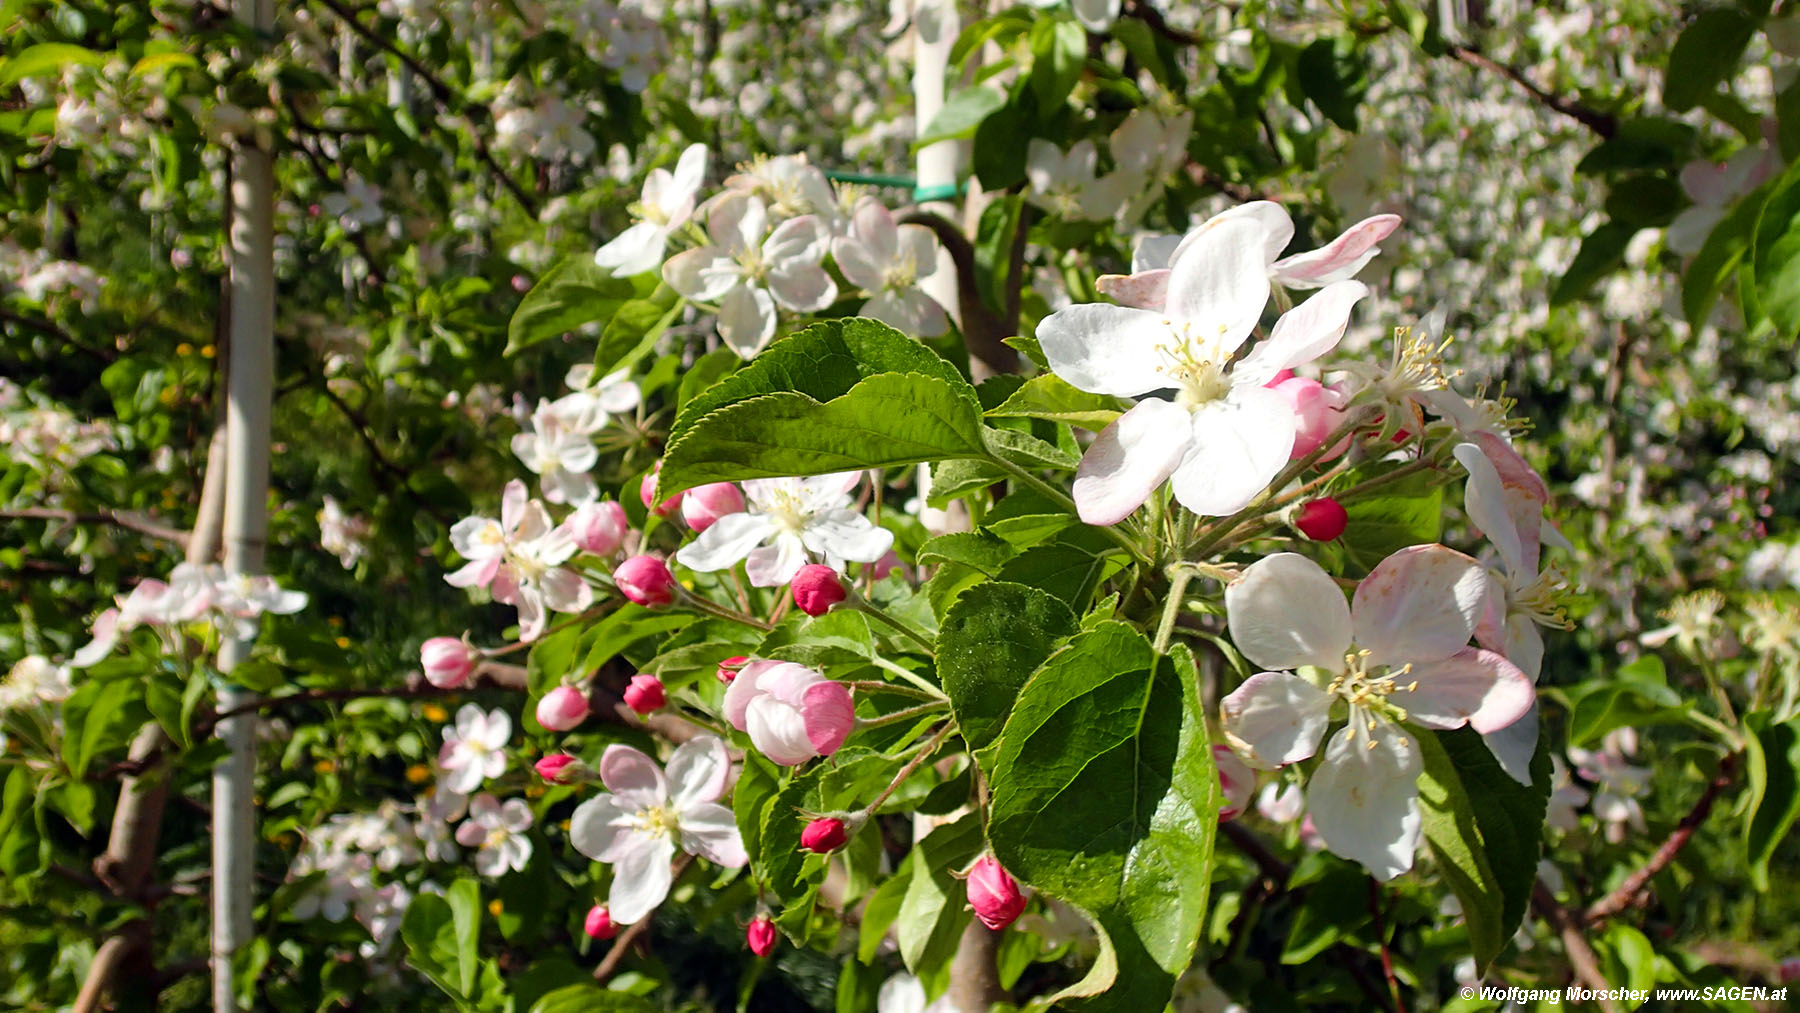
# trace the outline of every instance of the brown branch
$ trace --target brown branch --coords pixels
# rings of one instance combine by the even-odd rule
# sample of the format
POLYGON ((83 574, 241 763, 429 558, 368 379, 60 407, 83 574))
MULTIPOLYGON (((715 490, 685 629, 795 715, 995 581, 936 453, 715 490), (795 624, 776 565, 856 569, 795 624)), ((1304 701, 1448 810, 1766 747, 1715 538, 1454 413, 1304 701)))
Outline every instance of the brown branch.
POLYGON ((1500 75, 1513 82, 1547 108, 1575 120, 1603 139, 1612 138, 1617 131, 1617 120, 1613 115, 1595 110, 1573 99, 1553 94, 1535 83, 1519 69, 1497 62, 1473 48, 1449 42, 1445 51, 1454 58, 1471 66, 1500 75))
POLYGON ((955 1010, 984 1010, 1011 998, 1001 984, 998 967, 998 949, 1002 933, 990 929, 979 920, 971 920, 963 932, 951 965, 948 995, 955 1010))
POLYGON ((1241 203, 1264 199, 1262 195, 1247 185, 1236 183, 1226 179, 1207 167, 1196 162, 1189 161, 1185 167, 1190 179, 1195 185, 1214 188, 1241 203))
POLYGON ((1198 45, 1203 41, 1202 37, 1177 28, 1169 24, 1163 14, 1146 0, 1132 0, 1122 13, 1126 16, 1135 18, 1141 21, 1155 33, 1179 45, 1198 45))
MULTIPOLYGON (((1562 905, 1542 882, 1534 882, 1531 901, 1533 906, 1557 932, 1562 942, 1574 976, 1584 987, 1604 993, 1611 988, 1602 971, 1596 954, 1587 940, 1585 931, 1578 918, 1562 905)), ((1608 1013, 1615 1013, 1617 1004, 1602 998, 1599 1005, 1608 1013)))
POLYGON ((52 508, 23 508, 0 511, 0 519, 13 520, 33 519, 59 521, 66 524, 89 523, 107 524, 131 530, 178 546, 186 550, 189 538, 188 533, 134 513, 105 509, 81 512, 52 508))
POLYGON ((1291 873, 1289 865, 1274 854, 1254 832, 1234 821, 1227 821, 1219 824, 1219 831, 1240 851, 1256 863, 1266 879, 1270 879, 1276 888, 1284 887, 1291 873))
POLYGON ((1633 906, 1651 879, 1675 859, 1710 813, 1721 791, 1730 786, 1735 778, 1739 754, 1731 753, 1721 760, 1718 772, 1708 784, 1693 807, 1645 864, 1626 877, 1618 887, 1586 909, 1582 916, 1586 923, 1592 926, 1633 906))

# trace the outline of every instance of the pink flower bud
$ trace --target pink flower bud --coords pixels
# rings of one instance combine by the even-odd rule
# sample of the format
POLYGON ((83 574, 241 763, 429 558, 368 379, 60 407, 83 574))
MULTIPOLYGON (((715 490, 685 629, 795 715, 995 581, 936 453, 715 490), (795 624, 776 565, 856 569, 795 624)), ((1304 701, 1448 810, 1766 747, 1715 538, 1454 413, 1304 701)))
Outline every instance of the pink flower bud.
POLYGON ((664 686, 656 676, 647 674, 640 674, 633 677, 623 694, 624 701, 629 708, 641 715, 648 714, 660 709, 666 704, 666 694, 664 686))
POLYGON ((716 674, 719 681, 728 684, 734 681, 739 671, 749 662, 749 658, 745 656, 733 656, 722 661, 717 668, 716 674))
POLYGON ((547 729, 560 732, 569 731, 583 722, 589 714, 588 702, 581 691, 572 686, 556 687, 539 700, 536 710, 536 717, 540 725, 547 729))
POLYGON ((186 269, 192 265, 193 257, 191 252, 184 249, 177 248, 170 251, 170 264, 177 269, 186 269))
MULTIPOLYGON (((1295 413, 1296 433, 1289 459, 1299 459, 1317 450, 1342 422, 1344 395, 1339 391, 1308 378, 1292 377, 1271 387, 1288 400, 1295 413)), ((1346 439, 1325 453, 1320 460, 1331 460, 1348 450, 1350 440, 1346 439)))
POLYGON ((736 728, 749 733, 753 746, 774 762, 788 767, 834 753, 855 727, 856 715, 849 688, 799 664, 763 659, 745 666, 727 688, 723 705, 725 717, 736 728), (756 721, 749 720, 753 709, 759 714, 756 721))
POLYGON ((766 916, 759 915, 748 924, 746 938, 749 949, 758 957, 766 957, 772 953, 776 945, 777 935, 773 922, 766 916))
POLYGON ((421 647, 421 661, 426 679, 431 685, 448 690, 461 686, 474 670, 479 654, 475 649, 460 639, 446 636, 429 638, 421 647))
POLYGON ((1295 516, 1295 526, 1308 538, 1315 541, 1331 541, 1340 537, 1347 528, 1348 516, 1344 507, 1331 497, 1323 497, 1303 503, 1295 516))
POLYGON ((846 591, 838 574, 832 567, 821 564, 809 564, 801 567, 792 580, 791 589, 795 604, 809 616, 817 617, 829 611, 832 606, 846 599, 846 591))
POLYGON ((1255 773, 1227 746, 1215 744, 1212 749, 1215 762, 1221 780, 1222 798, 1219 814, 1220 822, 1232 820, 1242 813, 1249 803, 1255 784, 1255 773))
POLYGON ((1275 388, 1286 381, 1294 378, 1296 374, 1291 368, 1283 368, 1276 373, 1264 386, 1268 388, 1275 388))
POLYGON ((745 500, 737 486, 728 482, 703 485, 690 490, 680 497, 680 508, 683 519, 695 533, 704 531, 723 516, 745 511, 745 500))
POLYGON ((832 817, 820 817, 811 821, 802 832, 801 839, 802 846, 813 853, 828 854, 844 846, 848 838, 846 825, 843 820, 832 817))
POLYGON ((1800 980, 1800 957, 1790 957, 1781 961, 1778 968, 1779 979, 1785 985, 1800 980))
POLYGON ((526 276, 522 274, 515 274, 511 279, 511 285, 515 292, 522 293, 529 291, 532 286, 531 280, 526 276))
POLYGON ((585 933, 596 940, 610 940, 617 932, 617 927, 612 918, 608 906, 596 904, 587 914, 584 924, 585 933))
POLYGON ((966 881, 967 899, 977 916, 990 930, 1000 931, 1019 917, 1026 905, 1026 901, 1013 878, 993 855, 983 855, 971 869, 966 881))
POLYGON ((576 779, 575 775, 582 765, 578 758, 566 753, 547 754, 534 764, 535 772, 547 782, 557 784, 573 783, 576 779))
POLYGON ((680 506, 682 498, 681 493, 657 504, 656 499, 661 463, 659 460, 649 473, 645 475, 640 484, 640 499, 646 509, 659 516, 667 516, 680 506))
POLYGON ((643 606, 652 607, 666 605, 673 601, 676 584, 674 576, 665 563, 655 556, 639 555, 625 560, 613 573, 614 584, 628 600, 643 606))
POLYGON ((629 530, 629 524, 623 507, 615 501, 590 502, 580 507, 564 521, 563 529, 582 551, 596 555, 611 555, 619 550, 629 530))

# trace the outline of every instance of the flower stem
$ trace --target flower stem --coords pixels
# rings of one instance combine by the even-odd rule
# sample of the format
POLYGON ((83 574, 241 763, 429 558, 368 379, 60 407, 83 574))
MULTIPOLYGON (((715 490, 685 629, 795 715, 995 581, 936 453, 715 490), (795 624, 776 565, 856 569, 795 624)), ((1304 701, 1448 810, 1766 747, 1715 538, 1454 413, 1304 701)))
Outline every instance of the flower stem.
POLYGON ((844 588, 847 594, 846 604, 869 617, 878 621, 917 644, 927 656, 935 657, 935 646, 923 634, 891 615, 857 591, 853 586, 846 584, 844 588))
POLYGON ((1177 565, 1169 568, 1172 582, 1157 631, 1154 644, 1154 651, 1160 655, 1166 655, 1188 583, 1196 573, 1190 567, 1177 565))
POLYGON ((946 722, 902 768, 893 779, 865 809, 866 813, 872 815, 879 807, 942 743, 956 727, 954 722, 946 722))
POLYGON ((727 608, 682 588, 678 595, 679 601, 693 610, 766 631, 774 629, 773 624, 739 611, 727 608))
MULTIPOLYGON (((947 699, 940 688, 934 685, 917 674, 875 654, 870 660, 875 666, 898 676, 917 689, 908 692, 918 691, 933 699, 947 699)), ((880 684, 896 691, 904 690, 905 688, 885 683, 880 684)))
POLYGON ((936 701, 944 699, 941 694, 882 681, 868 680, 840 680, 841 684, 853 690, 865 692, 877 692, 936 701))
POLYGON ((920 716, 943 710, 948 706, 947 701, 933 701, 893 712, 871 719, 857 719, 857 729, 868 729, 881 727, 914 719, 920 716))

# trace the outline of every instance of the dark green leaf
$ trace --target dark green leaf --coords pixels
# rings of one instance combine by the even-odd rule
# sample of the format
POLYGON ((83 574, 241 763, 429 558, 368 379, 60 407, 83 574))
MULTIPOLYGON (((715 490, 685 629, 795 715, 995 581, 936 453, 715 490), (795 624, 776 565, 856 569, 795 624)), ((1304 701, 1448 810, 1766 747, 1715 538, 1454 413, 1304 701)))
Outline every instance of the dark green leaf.
POLYGON ((1754 243, 1746 264, 1751 289, 1762 312, 1774 325, 1782 338, 1791 339, 1800 333, 1800 162, 1782 174, 1763 204, 1754 233, 1754 243))
POLYGON ((938 141, 970 136, 981 121, 1005 104, 1005 94, 994 88, 981 85, 972 85, 961 89, 950 95, 915 142, 917 148, 938 141))
POLYGON ((1559 279, 1551 294, 1551 304, 1555 306, 1567 303, 1583 296, 1595 282, 1621 265, 1629 242, 1639 229, 1635 226, 1619 222, 1606 222, 1585 237, 1572 262, 1559 279))
POLYGON ((1674 120, 1651 117, 1637 117, 1621 121, 1615 134, 1590 151, 1577 165, 1576 172, 1582 174, 1594 174, 1627 170, 1652 169, 1673 169, 1686 161, 1694 142, 1696 131, 1691 125, 1674 120))
POLYGON ((1741 11, 1729 8, 1714 8, 1700 14, 1678 37, 1671 52, 1663 93, 1664 105, 1672 111, 1683 112, 1696 106, 1726 78, 1737 64, 1757 27, 1757 21, 1741 11))
POLYGON ((940 677, 951 702, 963 737, 972 749, 980 750, 995 739, 1012 709, 1016 696, 1035 670, 1051 655, 1057 641, 1077 631, 1077 618, 1064 602, 1044 591, 1016 584, 991 582, 976 585, 963 593, 950 608, 940 629, 937 660, 940 677))
POLYGON ((527 347, 574 330, 586 324, 606 322, 628 301, 636 295, 636 288, 630 279, 614 278, 607 269, 597 266, 589 254, 577 254, 551 268, 522 299, 510 322, 506 353, 511 355, 527 347))
POLYGON ((1788 834, 1800 812, 1800 726, 1793 721, 1774 723, 1766 711, 1747 715, 1746 726, 1755 739, 1757 748, 1751 751, 1751 796, 1745 832, 1745 840, 1752 883, 1760 892, 1770 889, 1769 864, 1777 847, 1788 834), (1760 779, 1755 770, 1759 760, 1762 768, 1760 779))

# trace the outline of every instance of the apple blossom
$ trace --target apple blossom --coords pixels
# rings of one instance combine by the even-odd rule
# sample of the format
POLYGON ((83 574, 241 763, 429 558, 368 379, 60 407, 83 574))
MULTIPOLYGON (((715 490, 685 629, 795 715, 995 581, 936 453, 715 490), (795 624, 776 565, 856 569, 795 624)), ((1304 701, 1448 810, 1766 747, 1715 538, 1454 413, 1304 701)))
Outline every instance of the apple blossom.
POLYGON ((1212 748, 1213 757, 1221 782, 1221 802, 1219 816, 1221 822, 1232 820, 1242 813, 1249 803, 1256 781, 1255 772, 1228 746, 1215 744, 1212 748))
POLYGON ((849 689, 815 671, 795 663, 760 659, 745 666, 727 688, 723 705, 725 717, 736 730, 747 731, 755 747, 776 764, 791 766, 837 751, 854 726, 855 715, 849 689))
MULTIPOLYGON (((1270 382, 1269 387, 1289 400, 1295 416, 1295 438, 1289 459, 1300 459, 1319 449, 1332 434, 1340 428, 1345 419, 1344 407, 1347 399, 1341 391, 1309 378, 1291 376, 1270 382)), ((1340 456, 1349 448, 1350 440, 1346 437, 1340 443, 1324 452, 1318 460, 1327 461, 1340 456)))
POLYGON ((819 216, 827 225, 838 212, 838 200, 825 173, 810 163, 804 154, 772 156, 759 155, 738 167, 739 171, 724 180, 726 191, 709 204, 753 196, 764 202, 771 214, 779 219, 810 215, 819 216))
POLYGON ((557 753, 544 756, 534 763, 533 768, 536 773, 547 782, 557 784, 569 784, 581 780, 586 770, 585 766, 579 758, 567 753, 557 753))
POLYGON ((624 508, 615 500, 585 502, 564 520, 562 527, 566 534, 582 552, 602 556, 612 555, 621 548, 630 529, 624 508))
POLYGON ((846 591, 837 571, 830 567, 820 564, 807 564, 796 573, 790 585, 792 596, 797 607, 808 616, 816 617, 825 614, 833 606, 845 600, 846 591))
POLYGON ((594 258, 596 265, 610 269, 615 276, 628 277, 652 270, 661 265, 669 236, 687 222, 694 210, 697 195, 706 173, 709 150, 704 144, 695 143, 683 150, 673 173, 660 167, 651 170, 645 180, 640 200, 629 209, 638 221, 596 251, 594 258))
POLYGON ((1068 219, 1104 220, 1112 218, 1132 189, 1134 181, 1125 173, 1116 172, 1101 176, 1096 175, 1097 152, 1091 139, 1079 141, 1065 153, 1050 141, 1034 138, 1028 144, 1026 172, 1030 185, 1029 202, 1055 215, 1068 219))
POLYGON ((745 506, 744 497, 735 484, 727 482, 702 485, 686 491, 681 496, 680 507, 683 519, 691 529, 697 533, 703 532, 718 520, 729 514, 741 512, 745 506))
POLYGON ((328 495, 323 498, 323 505, 315 517, 320 529, 320 547, 338 558, 344 569, 353 569, 366 552, 365 541, 371 529, 366 518, 347 515, 334 497, 328 495))
POLYGON ((598 460, 598 451, 591 438, 592 432, 604 423, 604 415, 597 415, 591 401, 572 395, 554 402, 542 401, 531 417, 531 431, 514 434, 510 447, 528 469, 539 476, 545 499, 552 503, 583 504, 595 498, 597 491, 594 481, 587 473, 598 460))
POLYGON ((893 533, 877 526, 851 508, 851 492, 864 473, 846 472, 809 478, 755 479, 742 483, 749 501, 746 511, 725 516, 676 553, 676 561, 698 572, 716 572, 744 561, 751 584, 762 588, 788 583, 810 557, 818 556, 835 569, 850 561, 869 563, 882 558, 893 544, 893 533))
POLYGON ((458 709, 454 726, 445 727, 438 765, 447 775, 441 782, 444 787, 461 794, 468 794, 480 787, 484 780, 500 776, 506 768, 505 747, 511 735, 511 718, 503 709, 483 712, 477 704, 469 703, 458 709))
POLYGON ((510 871, 522 871, 533 853, 532 843, 525 833, 533 824, 531 813, 524 800, 513 798, 502 804, 492 794, 482 793, 472 800, 469 811, 469 819, 458 828, 455 839, 463 846, 476 848, 475 867, 482 876, 495 877, 510 871))
POLYGON ((597 940, 606 940, 612 938, 618 931, 607 905, 597 904, 590 909, 584 920, 584 933, 597 940))
POLYGON ((633 676, 622 695, 624 701, 629 708, 640 715, 650 714, 666 705, 666 692, 663 684, 655 675, 639 674, 633 676))
POLYGON ((480 657, 479 652, 465 641, 454 637, 440 636, 427 639, 421 647, 421 663, 427 681, 438 688, 451 689, 461 686, 473 672, 480 657))
POLYGON ((696 302, 719 302, 718 330, 725 343, 747 359, 763 348, 774 337, 778 306, 798 312, 815 312, 829 306, 837 296, 836 284, 819 264, 829 247, 830 235, 822 222, 812 214, 790 219, 770 229, 768 209, 759 197, 728 195, 710 208, 707 226, 711 244, 675 255, 663 267, 663 277, 677 293, 696 302))
POLYGON ((619 370, 600 376, 592 364, 581 363, 570 368, 565 376, 565 383, 570 389, 570 393, 559 399, 557 403, 581 404, 581 409, 590 416, 595 430, 604 425, 614 416, 633 411, 641 404, 642 394, 638 385, 632 381, 628 370, 619 370))
POLYGON ((746 940, 749 948, 757 957, 767 957, 773 952, 778 940, 776 929, 772 921, 765 915, 759 915, 748 924, 746 932, 746 940))
POLYGON ((677 585, 673 575, 665 563, 655 556, 640 555, 627 558, 614 571, 613 580, 620 592, 630 601, 648 607, 668 605, 672 602, 677 585))
POLYGON ((1174 263, 1164 310, 1155 311, 1104 304, 1077 305, 1054 312, 1039 324, 1037 335, 1052 371, 1077 388, 1094 393, 1144 398, 1101 433, 1083 458, 1076 475, 1073 494, 1083 521, 1099 525, 1117 523, 1140 506, 1164 481, 1172 478, 1176 500, 1198 515, 1225 515, 1239 510, 1261 492, 1289 458, 1297 423, 1287 400, 1263 385, 1280 370, 1308 362, 1334 347, 1343 334, 1351 307, 1367 292, 1359 282, 1347 281, 1331 286, 1280 318, 1268 339, 1235 363, 1232 357, 1255 326, 1268 299, 1269 285, 1259 252, 1267 238, 1262 223, 1241 218, 1205 229, 1174 263), (1143 396, 1170 387, 1177 388, 1175 401, 1143 396))
POLYGON ((1436 730, 1470 726, 1483 734, 1517 721, 1535 699, 1529 677, 1501 656, 1467 645, 1486 604, 1487 576, 1474 560, 1438 544, 1405 548, 1387 557, 1359 584, 1348 607, 1335 582, 1310 558, 1278 552, 1249 566, 1225 589, 1227 620, 1234 643, 1247 659, 1266 670, 1252 676, 1221 702, 1221 722, 1226 736, 1255 763, 1272 768, 1303 760, 1317 752, 1336 702, 1348 706, 1348 724, 1331 739, 1305 793, 1309 812, 1327 847, 1386 881, 1411 867, 1421 830, 1416 781, 1423 768, 1418 745, 1401 721, 1436 730), (1290 670, 1310 666, 1323 670, 1330 682, 1322 689, 1290 670))
POLYGON ((580 725, 589 715, 589 707, 585 695, 575 686, 563 685, 551 690, 540 699, 534 712, 539 724, 551 731, 566 732, 580 725))
POLYGON ((1335 499, 1330 497, 1322 497, 1303 502, 1294 516, 1294 526, 1307 538, 1314 541, 1333 541, 1340 537, 1347 528, 1348 520, 1347 510, 1335 499))
POLYGON ((847 234, 834 239, 831 252, 847 280, 872 294, 861 310, 861 315, 882 321, 912 336, 931 337, 943 334, 949 328, 943 307, 917 286, 918 280, 936 273, 939 244, 931 230, 919 224, 896 225, 889 210, 873 197, 863 197, 856 203, 847 234))
POLYGON ((1027 902, 1014 879, 992 854, 984 854, 969 871, 966 880, 966 896, 977 917, 991 930, 1000 931, 1015 921, 1024 910, 1027 902))
POLYGON ((576 850, 591 859, 615 865, 608 905, 617 923, 637 922, 664 901, 672 882, 670 863, 678 848, 726 867, 741 867, 749 861, 731 811, 715 802, 726 793, 731 767, 723 739, 702 734, 681 745, 671 757, 665 774, 650 757, 632 747, 609 745, 600 764, 601 779, 608 791, 582 803, 571 816, 569 835, 576 850))
POLYGON ((323 212, 337 218, 344 230, 354 232, 383 221, 386 216, 381 206, 381 189, 360 179, 352 178, 346 181, 342 191, 327 194, 319 201, 323 212))
POLYGON ((751 660, 745 656, 734 656, 726 659, 717 666, 716 675, 719 681, 728 684, 735 680, 739 671, 751 660))
POLYGON ((578 574, 559 565, 575 553, 576 545, 566 530, 553 526, 543 505, 527 498, 523 482, 512 480, 504 488, 500 521, 474 515, 457 522, 450 531, 453 548, 470 562, 444 578, 454 587, 489 587, 495 600, 517 607, 522 641, 536 640, 547 624, 546 609, 577 613, 592 603, 592 590, 578 574))

